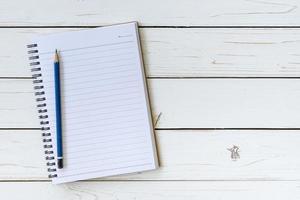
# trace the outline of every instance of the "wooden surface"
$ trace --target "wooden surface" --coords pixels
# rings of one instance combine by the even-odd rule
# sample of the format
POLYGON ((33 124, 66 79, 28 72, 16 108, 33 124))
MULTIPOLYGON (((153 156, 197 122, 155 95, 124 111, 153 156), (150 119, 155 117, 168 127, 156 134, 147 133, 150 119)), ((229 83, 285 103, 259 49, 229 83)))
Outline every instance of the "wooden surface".
MULTIPOLYGON (((299 102, 300 96, 300 81, 297 79, 226 79, 215 78, 187 79, 167 79, 156 78, 152 79, 148 79, 149 91, 151 98, 153 117, 160 115, 159 120, 155 126, 160 129, 201 128, 207 128, 211 129, 220 128, 300 128, 300 122, 296 116, 299 116, 300 106, 299 102)), ((33 100, 32 80, 29 79, 7 80, 0 79, 1 88, 0 97, 0 108, 5 117, 0 120, 0 128, 39 128, 36 112, 35 103, 33 100)))
MULTIPOLYGON (((300 33, 298 29, 294 28, 140 28, 145 65, 148 77, 296 77, 300 75, 300 54, 296 48, 300 43, 300 33)), ((7 67, 0 67, 1 76, 18 77, 30 76, 29 70, 24 65, 27 61, 26 50, 19 47, 26 45, 32 36, 39 34, 46 34, 65 31, 78 30, 74 28, 70 29, 62 28, 2 28, 0 34, 0 43, 7 48, 0 49, 0 62, 7 67)))
POLYGON ((154 181, 139 182, 123 181, 85 181, 87 182, 72 183, 61 186, 54 186, 46 182, 36 182, 0 183, 1 190, 0 193, 3 198, 8 199, 12 199, 11 191, 14 190, 13 199, 18 200, 29 199, 43 199, 47 200, 58 199, 75 199, 94 200, 103 199, 107 200, 126 199, 141 199, 150 200, 154 199, 158 200, 173 199, 187 199, 191 200, 208 199, 212 200, 235 199, 251 200, 255 199, 259 200, 270 199, 274 200, 291 199, 299 199, 300 197, 299 182, 290 181, 284 182, 271 182, 267 181, 263 182, 252 181, 250 182, 214 181, 202 182, 196 181, 164 181, 160 182, 154 181))
POLYGON ((157 0, 150 1, 130 0, 125 3, 115 0, 91 0, 87 1, 83 0, 53 0, 44 2, 41 5, 39 0, 28 0, 22 6, 16 2, 18 1, 4 0, 1 5, 0 25, 8 26, 12 25, 33 26, 53 26, 100 25, 112 23, 117 23, 121 21, 139 21, 141 25, 148 26, 212 26, 216 25, 227 26, 238 26, 242 25, 246 26, 259 25, 267 26, 274 25, 299 25, 300 19, 300 9, 299 11, 300 2, 296 0, 274 0, 270 1, 264 0, 233 0, 224 2, 223 0, 197 0, 177 1, 167 0, 163 1, 157 0), (23 9, 17 10, 18 5, 23 9))
MULTIPOLYGON (((212 181, 224 180, 231 181, 249 181, 253 180, 268 181, 300 181, 300 175, 298 172, 300 167, 299 152, 300 135, 298 131, 292 130, 270 130, 266 131, 258 130, 193 130, 161 130, 156 132, 157 144, 159 151, 159 157, 161 166, 158 170, 145 173, 104 178, 107 180, 113 180, 166 181, 170 180, 183 181, 212 181), (235 145, 240 147, 240 159, 235 161, 231 160, 231 153, 228 149, 235 145)), ((47 180, 43 156, 41 148, 41 137, 39 131, 24 130, 12 131, 4 130, 0 132, 0 139, 2 143, 0 154, 1 159, 0 162, 0 176, 1 180, 10 181, 23 180, 47 180)))
POLYGON ((6 0, 1 2, 0 21, 0 123, 0 199, 118 199, 122 200, 147 199, 210 199, 214 200, 251 199, 281 199, 298 200, 300 196, 300 123, 299 119, 300 107, 300 55, 299 51, 300 33, 300 2, 295 0, 233 0, 224 2, 220 0, 154 1, 79 0, 26 1, 6 0), (25 46, 33 35, 75 30, 108 24, 135 20, 141 24, 140 31, 150 94, 153 118, 156 123, 156 137, 161 168, 156 171, 86 181, 75 183, 53 186, 47 178, 41 140, 25 46))

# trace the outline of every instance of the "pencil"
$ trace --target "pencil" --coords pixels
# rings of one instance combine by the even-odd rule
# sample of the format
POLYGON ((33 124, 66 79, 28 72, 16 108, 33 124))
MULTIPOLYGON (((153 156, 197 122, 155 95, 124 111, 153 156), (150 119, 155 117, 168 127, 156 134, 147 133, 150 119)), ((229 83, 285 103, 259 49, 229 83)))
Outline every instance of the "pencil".
POLYGON ((59 58, 57 50, 55 50, 54 65, 54 74, 55 94, 55 98, 56 118, 56 129, 57 157, 57 163, 58 169, 62 169, 63 167, 63 150, 62 131, 62 125, 61 106, 61 93, 60 74, 60 69, 59 58))

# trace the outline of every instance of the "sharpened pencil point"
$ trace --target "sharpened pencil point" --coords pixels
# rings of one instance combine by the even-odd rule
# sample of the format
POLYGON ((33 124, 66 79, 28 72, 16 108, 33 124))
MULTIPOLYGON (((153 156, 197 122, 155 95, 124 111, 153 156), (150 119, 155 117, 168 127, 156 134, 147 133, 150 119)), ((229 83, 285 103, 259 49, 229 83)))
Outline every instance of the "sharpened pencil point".
POLYGON ((59 58, 57 49, 55 49, 55 54, 54 61, 57 62, 59 61, 59 58))

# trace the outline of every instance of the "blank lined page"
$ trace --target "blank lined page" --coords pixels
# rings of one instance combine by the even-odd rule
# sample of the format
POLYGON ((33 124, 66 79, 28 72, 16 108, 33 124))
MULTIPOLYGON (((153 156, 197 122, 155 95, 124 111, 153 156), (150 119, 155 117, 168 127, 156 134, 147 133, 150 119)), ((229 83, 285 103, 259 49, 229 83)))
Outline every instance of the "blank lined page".
POLYGON ((46 99, 50 130, 52 137, 54 151, 56 151, 55 132, 55 106, 53 66, 54 49, 58 49, 60 57, 61 75, 63 134, 64 168, 57 171, 57 178, 52 179, 54 183, 59 183, 108 176, 155 169, 157 165, 151 118, 139 44, 137 23, 128 23, 87 30, 68 32, 38 37, 34 42, 38 45, 40 65, 42 69, 42 76, 46 99))

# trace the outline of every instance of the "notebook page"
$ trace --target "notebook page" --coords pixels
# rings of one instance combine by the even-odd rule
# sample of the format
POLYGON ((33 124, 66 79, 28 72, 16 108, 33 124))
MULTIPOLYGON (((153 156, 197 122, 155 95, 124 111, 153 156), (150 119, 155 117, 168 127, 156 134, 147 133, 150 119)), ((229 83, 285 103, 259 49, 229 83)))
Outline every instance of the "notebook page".
POLYGON ((136 22, 87 30, 62 33, 38 37, 35 41, 38 45, 40 65, 42 69, 42 75, 50 126, 54 148, 56 152, 55 131, 55 106, 53 66, 54 49, 58 49, 60 55, 61 75, 63 134, 64 168, 57 171, 57 178, 52 179, 54 183, 60 183, 107 176, 155 169, 157 165, 150 111, 147 98, 147 93, 141 59, 136 22))

